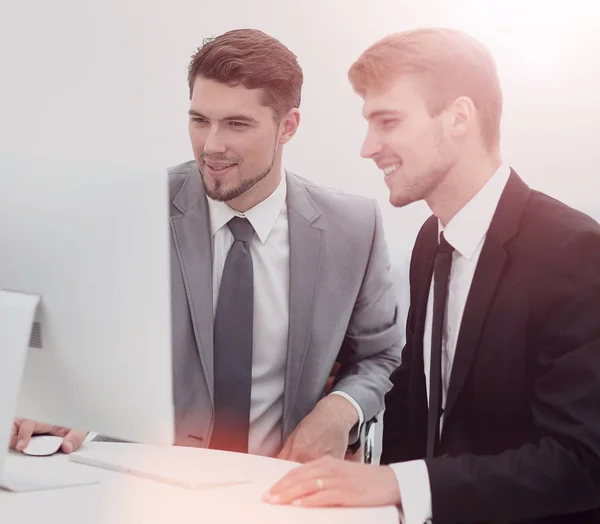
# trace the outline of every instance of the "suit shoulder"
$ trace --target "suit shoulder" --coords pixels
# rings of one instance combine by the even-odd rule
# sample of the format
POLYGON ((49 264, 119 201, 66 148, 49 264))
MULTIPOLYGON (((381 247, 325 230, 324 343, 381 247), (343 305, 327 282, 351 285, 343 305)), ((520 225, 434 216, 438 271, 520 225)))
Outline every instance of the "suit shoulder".
POLYGON ((168 172, 170 176, 187 175, 196 165, 194 160, 190 160, 167 168, 167 172, 168 172))
POLYGON ((195 167, 195 161, 192 160, 173 166, 167 168, 169 184, 169 190, 171 199, 175 198, 185 181, 190 172, 195 167))
POLYGON ((541 278, 553 283, 558 278, 565 279, 567 275, 578 275, 578 278, 591 274, 596 280, 600 266, 600 224, 589 216, 543 193, 533 191, 525 210, 518 235, 515 239, 515 244, 523 256, 532 263, 541 278))
POLYGON ((359 213, 362 217, 365 212, 373 215, 374 206, 378 206, 374 199, 360 195, 348 193, 342 190, 321 185, 297 175, 293 174, 297 181, 304 186, 312 199, 318 204, 325 206, 328 210, 336 209, 343 213, 355 214, 359 213))
POLYGON ((525 214, 526 220, 541 231, 545 232, 552 237, 583 234, 600 235, 600 224, 590 216, 548 195, 538 191, 532 190, 531 196, 525 214))

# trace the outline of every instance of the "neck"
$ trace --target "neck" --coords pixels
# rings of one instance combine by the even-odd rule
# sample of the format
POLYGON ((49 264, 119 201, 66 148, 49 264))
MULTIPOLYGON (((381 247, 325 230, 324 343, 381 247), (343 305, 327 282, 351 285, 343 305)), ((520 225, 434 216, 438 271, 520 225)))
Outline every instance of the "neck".
POLYGON ((502 163, 499 151, 492 153, 487 152, 479 157, 472 156, 467 160, 453 166, 441 183, 426 200, 434 215, 446 226, 450 221, 484 186, 494 174, 502 163))
POLYGON ((227 201, 227 204, 233 209, 241 213, 244 213, 269 197, 276 189, 281 181, 282 165, 281 158, 277 158, 270 171, 266 176, 237 198, 227 201))

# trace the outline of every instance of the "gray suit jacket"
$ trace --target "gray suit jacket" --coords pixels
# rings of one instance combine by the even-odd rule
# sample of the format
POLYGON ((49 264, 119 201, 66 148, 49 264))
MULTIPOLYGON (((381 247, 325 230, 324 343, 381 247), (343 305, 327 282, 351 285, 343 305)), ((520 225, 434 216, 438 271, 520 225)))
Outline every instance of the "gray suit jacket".
MULTIPOLYGON (((343 364, 334 389, 346 392, 359 403, 367 421, 383 409, 383 396, 392 387, 388 376, 399 365, 401 333, 397 320, 397 302, 390 276, 390 267, 379 208, 369 199, 322 188, 293 174, 287 173, 287 197, 290 250, 290 301, 288 346, 282 427, 283 442, 321 398, 330 371, 336 359, 343 364)), ((207 197, 195 162, 191 161, 170 169, 172 252, 172 292, 174 395, 176 419, 176 445, 208 447, 213 423, 213 333, 212 248, 207 197)))

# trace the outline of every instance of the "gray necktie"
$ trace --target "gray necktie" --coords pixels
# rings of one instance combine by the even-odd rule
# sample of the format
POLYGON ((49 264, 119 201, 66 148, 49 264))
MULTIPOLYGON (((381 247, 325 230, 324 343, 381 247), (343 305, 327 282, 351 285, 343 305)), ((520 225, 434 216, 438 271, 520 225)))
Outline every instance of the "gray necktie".
POLYGON ((214 384, 215 422, 210 444, 210 448, 248 453, 248 442, 252 369, 253 313, 253 266, 249 243, 254 233, 252 226, 246 218, 234 217, 228 224, 235 239, 226 257, 219 293, 214 328, 214 384))

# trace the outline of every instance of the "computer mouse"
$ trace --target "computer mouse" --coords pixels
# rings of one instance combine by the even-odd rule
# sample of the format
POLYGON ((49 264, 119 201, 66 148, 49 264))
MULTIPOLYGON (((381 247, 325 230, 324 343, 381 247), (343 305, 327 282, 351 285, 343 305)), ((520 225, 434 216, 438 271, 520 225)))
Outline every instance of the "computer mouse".
POLYGON ((63 441, 63 437, 47 435, 32 436, 32 437, 29 443, 22 452, 28 455, 35 456, 48 456, 54 454, 60 450, 63 441))

